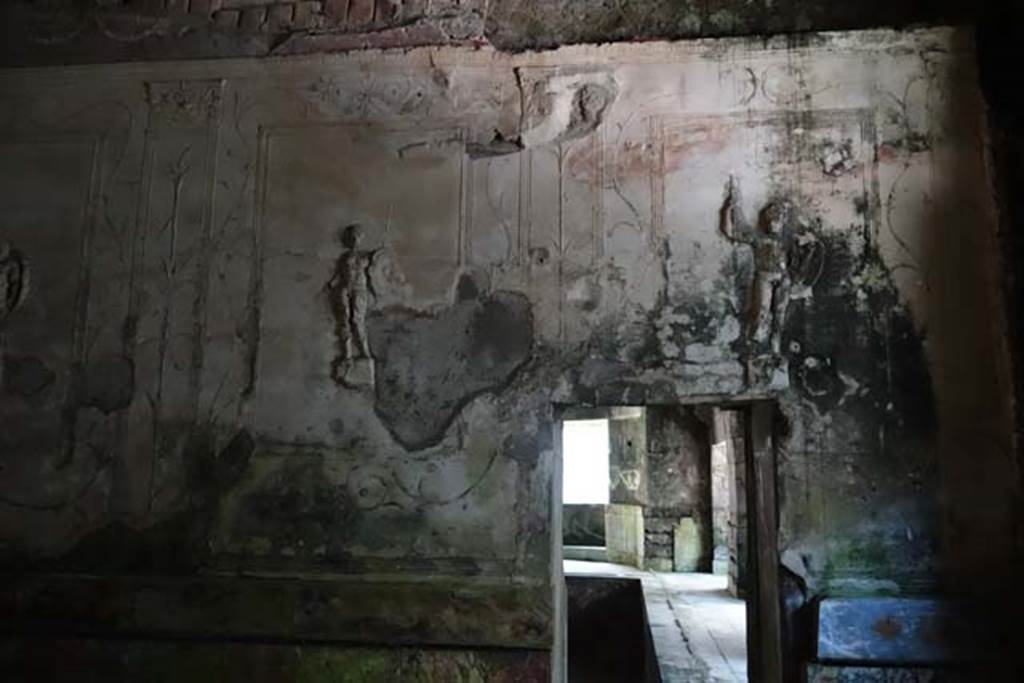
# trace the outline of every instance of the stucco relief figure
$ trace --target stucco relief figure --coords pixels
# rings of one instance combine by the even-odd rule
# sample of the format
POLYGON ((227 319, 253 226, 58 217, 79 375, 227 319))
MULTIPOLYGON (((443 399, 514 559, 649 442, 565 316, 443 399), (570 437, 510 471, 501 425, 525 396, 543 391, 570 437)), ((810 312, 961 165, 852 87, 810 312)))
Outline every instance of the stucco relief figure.
POLYGON ((0 385, 3 379, 3 367, 4 335, 7 322, 10 316, 19 306, 23 300, 27 290, 28 280, 28 271, 24 258, 10 243, 4 240, 0 240, 0 385))
POLYGON ((9 316, 20 304, 24 297, 27 283, 27 271, 24 259, 18 251, 7 241, 0 240, 0 332, 1 334, 9 316))
POLYGON ((332 365, 332 376, 336 381, 352 386, 359 386, 373 383, 373 367, 366 329, 366 316, 369 309, 371 298, 376 296, 371 273, 375 258, 380 250, 361 250, 362 230, 359 225, 350 225, 340 231, 339 236, 344 250, 336 262, 332 276, 326 286, 330 308, 335 320, 335 334, 339 353, 332 365))
MULTIPOLYGON (((808 249, 801 246, 801 239, 791 231, 796 218, 795 209, 787 200, 774 200, 762 208, 755 223, 750 223, 744 213, 738 184, 731 176, 726 189, 725 201, 720 211, 719 228, 722 235, 733 244, 749 247, 752 253, 752 270, 749 275, 742 315, 742 352, 747 365, 748 381, 752 362, 755 358, 767 356, 776 362, 781 358, 782 340, 788 309, 796 286, 806 291, 808 282, 808 267, 820 259, 820 252, 816 248, 808 249)), ((805 237, 816 245, 816 238, 807 233, 805 237)))

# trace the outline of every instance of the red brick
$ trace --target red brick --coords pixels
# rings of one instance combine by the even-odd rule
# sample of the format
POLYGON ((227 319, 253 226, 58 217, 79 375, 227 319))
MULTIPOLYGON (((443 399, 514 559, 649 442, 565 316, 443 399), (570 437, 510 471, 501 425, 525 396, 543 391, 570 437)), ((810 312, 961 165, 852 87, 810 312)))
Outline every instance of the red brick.
POLYGON ((336 24, 343 24, 347 21, 347 17, 349 4, 349 0, 324 0, 323 12, 328 22, 336 24))
POLYGON ((204 15, 209 16, 212 12, 210 0, 190 0, 188 10, 190 14, 204 15))
POLYGON ((223 9, 218 11, 214 15, 214 19, 216 26, 223 28, 238 28, 240 21, 241 11, 236 9, 223 9))
POLYGON ((146 17, 163 16, 167 14, 168 8, 165 0, 138 0, 130 5, 132 12, 146 17))
POLYGON ((305 1, 296 3, 293 21, 293 26, 298 29, 309 29, 318 27, 322 19, 322 6, 321 2, 313 0, 314 1, 305 1))
POLYGON ((356 27, 367 25, 373 22, 375 0, 350 0, 348 11, 347 23, 351 26, 356 27))
POLYGON ((185 14, 188 10, 188 0, 167 0, 167 10, 169 14, 185 14))
POLYGON ((399 7, 399 3, 392 0, 376 0, 375 19, 378 22, 382 22, 386 23, 394 20, 397 14, 399 7))
POLYGON ((417 18, 423 16, 426 10, 427 0, 404 0, 398 4, 399 14, 398 18, 402 20, 408 20, 417 18))
POLYGON ((322 0, 322 12, 326 23, 331 24, 338 24, 343 23, 346 17, 347 13, 348 0, 322 0))
POLYGON ((269 6, 268 8, 267 21, 268 25, 272 28, 290 27, 293 19, 294 11, 294 5, 289 3, 287 4, 283 3, 269 6))
POLYGON ((314 52, 334 52, 373 48, 387 49, 392 48, 403 48, 427 45, 435 45, 445 42, 448 38, 436 27, 424 21, 418 24, 365 33, 329 33, 297 34, 273 52, 278 55, 299 54, 306 54, 314 52))
POLYGON ((240 26, 243 30, 250 31, 256 31, 260 30, 265 26, 267 11, 265 7, 260 6, 258 7, 252 7, 244 8, 241 12, 240 26))

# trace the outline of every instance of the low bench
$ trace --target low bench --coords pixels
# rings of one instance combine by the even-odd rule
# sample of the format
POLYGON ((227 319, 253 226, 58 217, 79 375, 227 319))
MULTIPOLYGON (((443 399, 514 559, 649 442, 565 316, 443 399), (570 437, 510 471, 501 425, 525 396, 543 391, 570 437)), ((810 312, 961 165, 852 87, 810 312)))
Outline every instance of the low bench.
POLYGON ((971 636, 966 630, 963 609, 948 601, 925 598, 825 598, 818 603, 816 637, 816 660, 807 666, 807 683, 927 683, 949 680, 950 666, 969 660, 971 636))

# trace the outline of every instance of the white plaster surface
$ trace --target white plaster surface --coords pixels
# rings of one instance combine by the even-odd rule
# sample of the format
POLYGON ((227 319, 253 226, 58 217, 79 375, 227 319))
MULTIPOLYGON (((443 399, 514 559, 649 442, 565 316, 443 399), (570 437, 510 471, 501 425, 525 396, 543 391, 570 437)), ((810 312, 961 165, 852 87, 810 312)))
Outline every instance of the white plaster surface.
MULTIPOLYGON (((549 583, 553 497, 552 404, 775 398, 789 420, 789 438, 779 456, 781 555, 814 592, 847 582, 886 581, 908 589, 935 578, 931 556, 940 544, 939 492, 1000 492, 962 521, 980 529, 976 560, 1012 544, 986 540, 1012 531, 1009 407, 992 204, 985 170, 983 113, 969 32, 936 30, 820 35, 798 44, 782 39, 616 45, 507 56, 488 49, 434 49, 280 59, 138 64, 0 71, 0 236, 26 257, 32 278, 27 295, 0 330, 5 357, 37 359, 54 374, 51 383, 0 400, 0 536, 4 548, 31 557, 57 557, 115 522, 143 531, 203 503, 205 572, 285 575, 450 576, 549 583), (376 250, 371 320, 448 320, 465 274, 480 298, 506 296, 530 311, 528 363, 477 393, 459 394, 476 372, 502 366, 501 333, 465 368, 452 349, 474 348, 474 333, 453 325, 424 344, 393 330, 376 341, 375 386, 343 387, 331 379, 336 327, 324 289, 339 254, 338 229, 355 221, 364 225, 366 248, 376 250), (795 227, 812 257, 825 258, 858 326, 842 339, 828 333, 837 317, 804 320, 784 355, 746 363, 738 351, 752 249, 725 240, 718 222, 730 178, 742 189, 742 209, 751 219, 776 196, 791 198, 808 224, 795 227), (437 422, 424 447, 404 447, 380 411, 388 350, 402 345, 418 354, 391 360, 413 398, 402 405, 412 429, 437 422), (191 480, 199 444, 220 455, 238 433, 252 437, 253 452, 208 506, 191 480), (889 324, 906 308, 910 336, 923 335, 924 376, 892 374, 904 361, 889 324), (72 382, 79 367, 101 378, 130 361, 130 396, 91 397, 72 382), (930 400, 902 399, 908 386, 933 397, 937 415, 910 435, 902 412, 930 400), (588 84, 615 95, 578 122, 570 93, 588 84), (842 564, 860 555, 840 543, 883 549, 875 568, 842 564), (818 332, 829 343, 807 349, 806 337, 818 332)), ((828 273, 812 266, 793 283, 792 302, 806 302, 828 273)))

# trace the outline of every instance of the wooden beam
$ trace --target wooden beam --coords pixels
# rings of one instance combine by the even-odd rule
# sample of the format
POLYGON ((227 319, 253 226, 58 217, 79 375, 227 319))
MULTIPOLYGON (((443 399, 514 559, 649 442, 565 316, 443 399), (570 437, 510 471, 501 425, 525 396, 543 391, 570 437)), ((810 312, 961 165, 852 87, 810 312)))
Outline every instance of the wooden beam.
POLYGON ((749 589, 747 605, 747 633, 749 678, 754 683, 782 683, 781 605, 780 600, 778 549, 778 514, 775 441, 772 436, 776 405, 769 402, 759 402, 750 405, 746 412, 744 446, 746 450, 748 521, 748 535, 749 589))

